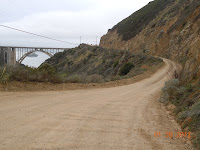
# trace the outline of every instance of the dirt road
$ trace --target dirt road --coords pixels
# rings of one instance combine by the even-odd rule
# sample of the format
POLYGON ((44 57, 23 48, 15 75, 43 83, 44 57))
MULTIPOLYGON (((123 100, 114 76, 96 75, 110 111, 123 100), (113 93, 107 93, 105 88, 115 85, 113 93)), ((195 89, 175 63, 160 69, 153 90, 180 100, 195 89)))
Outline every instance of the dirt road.
POLYGON ((35 149, 40 150, 44 149, 69 150, 73 149, 94 150, 148 150, 152 149, 161 150, 185 150, 191 148, 183 142, 185 141, 181 138, 173 138, 165 137, 165 132, 173 132, 175 137, 177 132, 182 132, 173 119, 171 119, 158 101, 158 94, 165 82, 169 78, 168 71, 175 68, 173 63, 166 60, 166 66, 149 78, 136 83, 135 84, 111 88, 54 92, 26 92, 0 93, 0 149, 7 149, 11 150, 20 149, 35 149), (154 132, 161 132, 161 137, 155 137, 154 132))

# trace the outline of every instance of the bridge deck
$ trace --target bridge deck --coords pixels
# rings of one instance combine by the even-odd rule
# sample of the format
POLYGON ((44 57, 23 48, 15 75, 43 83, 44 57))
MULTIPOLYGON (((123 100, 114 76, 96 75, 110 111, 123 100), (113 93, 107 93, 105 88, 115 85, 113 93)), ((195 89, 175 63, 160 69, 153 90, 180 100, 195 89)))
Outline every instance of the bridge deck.
POLYGON ((50 47, 52 48, 48 47, 25 47, 11 46, 0 46, 0 48, 21 48, 34 49, 59 49, 66 50, 70 48, 54 48, 50 47))

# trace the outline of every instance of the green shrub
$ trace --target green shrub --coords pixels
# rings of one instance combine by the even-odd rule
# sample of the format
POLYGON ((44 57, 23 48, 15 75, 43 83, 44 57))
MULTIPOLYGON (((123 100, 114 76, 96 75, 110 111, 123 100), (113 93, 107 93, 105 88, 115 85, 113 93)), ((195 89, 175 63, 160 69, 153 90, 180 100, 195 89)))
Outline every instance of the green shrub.
POLYGON ((87 78, 87 82, 90 83, 100 83, 104 82, 104 80, 102 75, 94 74, 95 75, 91 75, 87 78))
POLYGON ((57 83, 61 83, 65 80, 63 80, 63 76, 57 73, 53 67, 49 65, 43 65, 43 66, 37 69, 38 68, 32 68, 24 66, 12 67, 8 68, 9 78, 12 81, 29 82, 48 82, 57 83))
POLYGON ((70 76, 65 79, 65 82, 70 83, 81 83, 83 80, 80 75, 72 75, 70 76))
POLYGON ((196 147, 200 149, 200 131, 196 134, 197 136, 193 143, 195 146, 196 147))
POLYGON ((173 97, 173 95, 180 83, 181 82, 177 79, 172 79, 174 80, 170 80, 166 82, 164 88, 162 89, 162 93, 163 93, 160 99, 160 101, 166 104, 171 101, 171 100, 173 97))
POLYGON ((127 63, 120 69, 119 74, 121 76, 123 76, 129 73, 132 68, 134 67, 133 63, 129 63, 131 62, 127 63))
POLYGON ((186 111, 180 112, 177 116, 177 118, 179 122, 183 122, 185 119, 189 117, 189 111, 187 109, 186 111))
POLYGON ((56 69, 52 66, 46 63, 42 64, 38 69, 40 71, 45 71, 49 73, 47 74, 52 74, 50 75, 55 74, 56 74, 56 69))
POLYGON ((116 60, 114 63, 114 67, 117 67, 118 63, 119 65, 119 60, 116 60))
POLYGON ((186 130, 194 133, 196 138, 192 139, 194 140, 192 141, 197 148, 200 148, 200 89, 199 84, 195 86, 187 81, 183 80, 179 80, 182 78, 178 79, 174 79, 167 82, 166 82, 164 87, 162 90, 162 97, 161 95, 160 101, 166 104, 171 103, 175 105, 176 107, 175 111, 174 111, 177 116, 178 123, 179 122, 180 122, 183 129, 188 129, 186 130))
POLYGON ((160 98, 160 102, 166 104, 170 103, 169 102, 169 94, 166 92, 162 94, 160 98))
POLYGON ((182 22, 182 27, 186 27, 184 26, 188 23, 186 22, 184 22, 183 24, 182 22))
POLYGON ((197 116, 196 121, 198 121, 198 122, 200 126, 200 101, 192 105, 190 109, 189 110, 189 114, 187 114, 191 117, 197 116))
POLYGON ((10 82, 10 76, 7 72, 5 67, 4 69, 1 70, 0 75, 0 82, 4 84, 8 84, 6 83, 10 82))
POLYGON ((111 77, 111 81, 114 81, 122 79, 121 78, 121 77, 117 75, 118 76, 115 76, 111 77))

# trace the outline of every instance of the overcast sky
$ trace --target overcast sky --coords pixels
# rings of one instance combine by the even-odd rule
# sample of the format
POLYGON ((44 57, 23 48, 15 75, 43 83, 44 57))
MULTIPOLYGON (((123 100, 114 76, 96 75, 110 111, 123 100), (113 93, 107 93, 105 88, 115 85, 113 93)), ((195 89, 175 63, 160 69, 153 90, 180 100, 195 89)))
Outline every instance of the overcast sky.
MULTIPOLYGON (((149 3, 152 0, 0 0, 0 24, 43 35, 65 41, 77 44, 80 44, 80 35, 82 38, 82 42, 92 44, 96 44, 96 35, 98 38, 98 43, 101 36, 107 33, 107 30, 111 28, 116 24, 123 19, 127 17, 137 10, 149 3)), ((40 38, 35 36, 0 27, 0 45, 5 46, 7 45, 12 46, 31 46, 54 47, 74 47, 74 45, 67 44, 40 38)))

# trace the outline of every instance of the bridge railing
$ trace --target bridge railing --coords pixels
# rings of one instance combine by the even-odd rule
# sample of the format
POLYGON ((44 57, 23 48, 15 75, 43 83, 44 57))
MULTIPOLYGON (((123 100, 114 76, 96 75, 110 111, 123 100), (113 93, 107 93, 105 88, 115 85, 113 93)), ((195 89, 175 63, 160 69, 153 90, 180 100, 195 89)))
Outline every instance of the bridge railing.
POLYGON ((55 54, 59 52, 62 52, 67 49, 63 49, 47 48, 15 48, 16 54, 16 60, 18 61, 24 57, 25 58, 29 55, 34 52, 38 52, 36 51, 42 52, 46 54, 50 57, 51 57, 55 54))
POLYGON ((16 63, 15 62, 19 63, 23 63, 21 62, 29 55, 34 52, 38 52, 37 51, 47 54, 50 58, 51 57, 55 54, 59 52, 63 52, 63 51, 68 49, 66 48, 55 48, 39 47, 12 47, 0 46, 1 53, 2 60, 6 61, 3 63, 12 65, 16 63), (13 63, 8 63, 11 62, 13 63))

